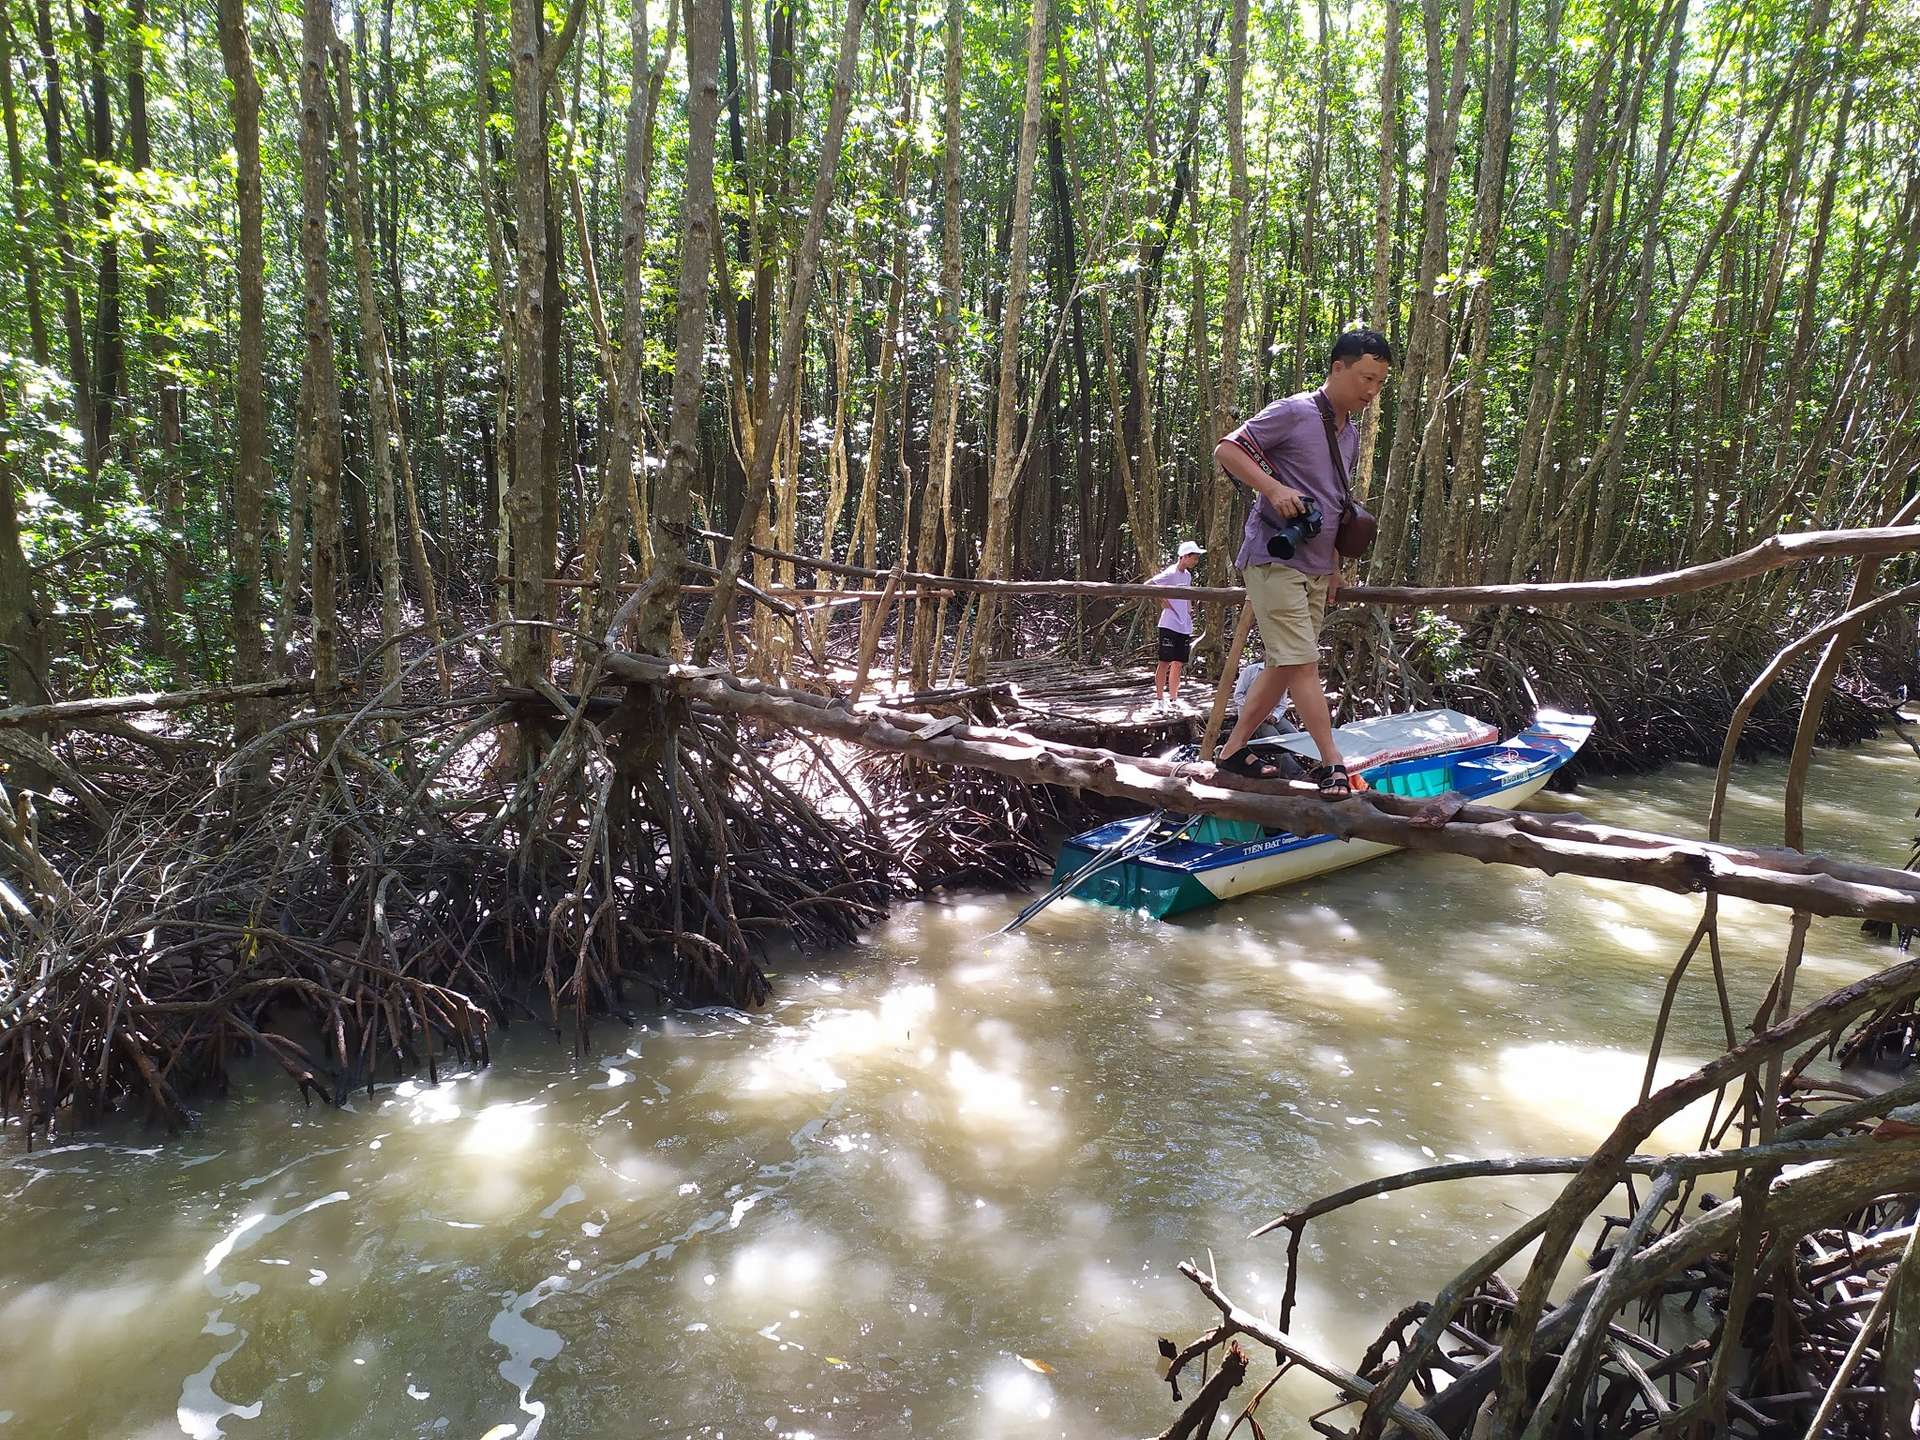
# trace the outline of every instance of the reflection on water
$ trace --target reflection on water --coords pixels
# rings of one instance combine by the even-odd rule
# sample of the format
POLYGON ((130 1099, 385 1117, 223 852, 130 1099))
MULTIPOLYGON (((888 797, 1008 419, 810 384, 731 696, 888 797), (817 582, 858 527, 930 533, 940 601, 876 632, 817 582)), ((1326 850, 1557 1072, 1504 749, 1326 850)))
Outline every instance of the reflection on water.
MULTIPOLYGON (((1135 1435, 1159 1430, 1174 1413, 1154 1368, 1156 1335, 1198 1333, 1210 1315, 1174 1267, 1210 1249, 1243 1304, 1278 1310, 1285 1237, 1241 1238, 1279 1210, 1356 1179, 1443 1159, 1588 1148, 1636 1093, 1663 976, 1698 918, 1697 899, 1407 855, 1166 925, 1078 905, 1060 905, 1015 937, 989 938, 1017 902, 995 898, 907 908, 860 949, 791 965, 768 1013, 701 1012, 598 1033, 599 1052, 576 1064, 549 1038, 517 1028, 493 1070, 359 1096, 346 1113, 304 1109, 285 1081, 262 1070, 188 1136, 165 1144, 135 1129, 27 1154, 0 1140, 0 1436, 556 1437, 934 1435, 964 1437, 1135 1435)), ((1374 1199, 1310 1229, 1296 1327, 1304 1343, 1349 1364, 1400 1302, 1430 1292, 1557 1188, 1549 1178, 1374 1199)), ((1816 847, 1896 863, 1909 820, 1914 763, 1892 740, 1823 762, 1808 819, 1816 847)), ((1712 777, 1687 766, 1540 802, 1644 828, 1695 830, 1712 777)), ((1737 1015, 1748 1016, 1772 975, 1785 920, 1736 901, 1723 907, 1737 1015)), ((1826 988, 1886 960, 1849 922, 1815 922, 1803 984, 1826 988)), ((1690 982, 1678 1001, 1666 1073, 1713 1054, 1721 1024, 1709 985, 1690 982)), ((1777 836, 1779 766, 1741 773, 1729 833, 1755 841, 1777 836)), ((1300 1434, 1325 1389, 1289 1379, 1263 1407, 1268 1434, 1300 1434)), ((1678 1148, 1699 1142, 1700 1114, 1690 1112, 1655 1137, 1678 1148)))

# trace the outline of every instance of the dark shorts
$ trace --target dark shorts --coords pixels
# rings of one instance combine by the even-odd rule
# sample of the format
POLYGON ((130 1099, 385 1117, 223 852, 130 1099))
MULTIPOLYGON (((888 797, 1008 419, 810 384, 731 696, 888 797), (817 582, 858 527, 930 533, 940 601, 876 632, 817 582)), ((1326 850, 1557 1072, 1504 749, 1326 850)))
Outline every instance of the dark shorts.
POLYGON ((1191 636, 1162 627, 1157 627, 1158 638, 1157 659, 1162 662, 1188 662, 1191 636))

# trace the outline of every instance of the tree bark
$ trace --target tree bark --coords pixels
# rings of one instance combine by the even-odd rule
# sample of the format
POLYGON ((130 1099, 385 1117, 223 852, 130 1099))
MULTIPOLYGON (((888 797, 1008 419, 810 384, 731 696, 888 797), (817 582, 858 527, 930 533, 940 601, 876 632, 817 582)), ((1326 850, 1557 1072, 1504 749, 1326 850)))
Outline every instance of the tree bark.
MULTIPOLYGON (((255 71, 244 0, 221 0, 218 9, 219 44, 231 91, 229 103, 235 144, 239 230, 236 265, 239 300, 239 328, 234 379, 236 438, 236 461, 233 485, 234 529, 231 545, 232 621, 235 652, 234 676, 238 685, 254 684, 264 677, 261 601, 262 531, 266 489, 265 330, 265 275, 259 120, 261 93, 255 71)), ((253 706, 243 703, 235 708, 235 744, 243 748, 257 731, 258 717, 253 706)))
MULTIPOLYGON (((960 335, 962 215, 959 186, 961 103, 964 68, 963 35, 964 0, 948 0, 946 17, 942 167, 942 267, 936 326, 937 357, 932 391, 926 498, 922 506, 916 561, 922 570, 932 569, 942 526, 951 509, 952 469, 958 395, 955 381, 960 335)), ((924 601, 916 605, 912 681, 915 691, 928 687, 941 642, 940 623, 946 609, 943 599, 931 614, 924 601)))
MULTIPOLYGON (((1005 302, 1002 317, 994 450, 988 490, 987 526, 979 573, 982 578, 999 578, 1009 574, 1010 546, 1009 524, 1016 485, 1015 454, 1018 417, 1018 373, 1022 315, 1028 284, 1029 221, 1038 141, 1048 22, 1048 0, 1032 0, 1027 45, 1025 95, 1016 166, 1005 302)), ((982 682, 996 627, 996 610, 990 594, 979 605, 968 672, 969 684, 982 682)))
POLYGON ((1445 68, 1440 0, 1425 0, 1422 6, 1427 60, 1427 109, 1422 237, 1411 328, 1401 368, 1402 377, 1380 518, 1380 531, 1368 572, 1386 579, 1414 574, 1413 558, 1408 552, 1412 519, 1420 502, 1416 480, 1433 421, 1440 410, 1437 377, 1444 374, 1444 299, 1436 290, 1447 256, 1447 204, 1467 75, 1466 61, 1473 31, 1475 0, 1461 0, 1449 76, 1445 68), (1434 403, 1425 403, 1429 386, 1435 388, 1434 403))
POLYGON ((611 397, 612 427, 601 506, 603 515, 598 568, 603 583, 594 600, 592 634, 601 633, 613 611, 630 538, 639 537, 643 568, 651 563, 647 499, 636 480, 635 451, 644 447, 648 425, 641 385, 645 352, 645 281, 646 231, 657 106, 679 31, 679 7, 669 0, 668 29, 659 59, 649 70, 650 25, 647 0, 635 0, 630 28, 630 85, 621 203, 622 322, 620 344, 611 397))
POLYGON ((547 119, 543 11, 537 0, 513 0, 511 7, 511 58, 517 257, 514 314, 514 471, 507 501, 513 569, 512 614, 515 621, 506 667, 515 684, 529 687, 546 674, 551 641, 542 626, 550 611, 548 577, 554 556, 543 547, 550 459, 548 428, 548 270, 552 259, 549 248, 547 119))
POLYGON ((331 310, 327 196, 330 177, 327 69, 332 20, 329 0, 303 0, 302 63, 300 82, 301 256, 306 365, 312 388, 313 421, 306 466, 310 481, 313 539, 312 572, 312 663, 314 684, 323 692, 337 686, 337 581, 340 537, 340 480, 343 446, 339 384, 336 368, 331 310))
POLYGON ((31 354, 35 363, 45 368, 50 362, 50 349, 42 302, 38 250, 29 228, 31 212, 26 194, 24 164, 17 117, 13 77, 13 32, 11 14, 0 14, 0 117, 3 117, 13 215, 13 248, 18 254, 28 318, 31 354))
POLYGON ((45 85, 44 126, 45 153, 48 170, 48 194, 61 281, 62 316, 67 342, 68 378, 71 385, 71 409, 82 438, 83 453, 90 459, 95 454, 93 390, 86 333, 79 291, 80 263, 76 252, 68 200, 63 120, 66 113, 62 72, 51 23, 50 0, 38 0, 35 11, 37 36, 45 85))
MULTIPOLYGON (((1397 206, 1399 81, 1398 72, 1401 42, 1401 0, 1385 0, 1383 57, 1379 93, 1380 120, 1371 299, 1368 321, 1372 327, 1390 335, 1395 328, 1389 315, 1393 241, 1393 221, 1397 206)), ((1383 416, 1383 400, 1377 396, 1362 416, 1359 448, 1353 487, 1357 499, 1365 500, 1371 493, 1378 436, 1383 416)))
POLYGON ((716 581, 714 599, 694 649, 696 663, 704 663, 724 634, 734 588, 749 553, 749 543, 758 524, 770 482, 775 447, 770 441, 781 430, 797 386, 805 337, 805 325, 828 210, 833 197, 847 115, 851 102, 852 77, 866 0, 849 0, 822 146, 822 157, 805 231, 794 257, 790 294, 770 396, 759 426, 769 442, 756 446, 746 481, 746 491, 734 537, 716 581))
POLYGON ((682 236, 677 304, 677 336, 668 443, 663 472, 651 507, 655 569, 637 598, 638 649, 665 656, 671 643, 683 568, 687 557, 693 479, 698 469, 699 407, 708 323, 708 302, 716 236, 713 181, 715 136, 719 107, 719 57, 723 0, 686 0, 686 61, 689 80, 688 131, 682 204, 682 236))
MULTIPOLYGON (((343 223, 353 260, 359 313, 358 347, 366 383, 366 421, 375 497, 375 540, 381 599, 383 686, 397 687, 403 674, 398 638, 405 627, 402 607, 398 499, 394 443, 398 425, 386 331, 377 296, 373 254, 366 221, 366 191, 359 163, 359 131, 352 56, 338 34, 329 36, 337 83, 341 170, 339 190, 343 223)), ((431 627, 438 630, 432 600, 432 577, 422 550, 417 557, 431 627)), ((451 691, 444 653, 439 658, 443 694, 451 691)), ((430 638, 437 650, 440 638, 434 633, 430 638)))

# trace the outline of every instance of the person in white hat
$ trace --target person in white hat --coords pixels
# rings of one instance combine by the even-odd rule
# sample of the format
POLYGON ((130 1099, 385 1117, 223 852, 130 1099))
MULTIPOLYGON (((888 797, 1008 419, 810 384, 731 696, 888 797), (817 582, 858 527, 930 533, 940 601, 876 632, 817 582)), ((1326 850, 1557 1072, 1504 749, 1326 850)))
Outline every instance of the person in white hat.
MULTIPOLYGON (((1178 708, 1178 694, 1182 671, 1189 657, 1192 630, 1191 601, 1170 597, 1163 605, 1158 620, 1155 708, 1178 708)), ((1185 540, 1178 546, 1175 563, 1150 579, 1152 585, 1187 588, 1193 584, 1191 573, 1206 551, 1192 540, 1185 540)))

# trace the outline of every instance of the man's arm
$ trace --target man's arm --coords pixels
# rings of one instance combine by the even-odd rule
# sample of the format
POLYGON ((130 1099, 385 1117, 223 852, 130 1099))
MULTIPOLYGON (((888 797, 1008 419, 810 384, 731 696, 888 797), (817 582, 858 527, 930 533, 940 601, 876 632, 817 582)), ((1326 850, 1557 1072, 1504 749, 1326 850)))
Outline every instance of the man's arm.
POLYGON ((1219 441, 1213 453, 1215 462, 1231 477, 1252 489, 1270 503, 1280 516, 1285 517, 1299 513, 1305 508, 1305 496, 1266 473, 1240 445, 1229 438, 1219 441))

